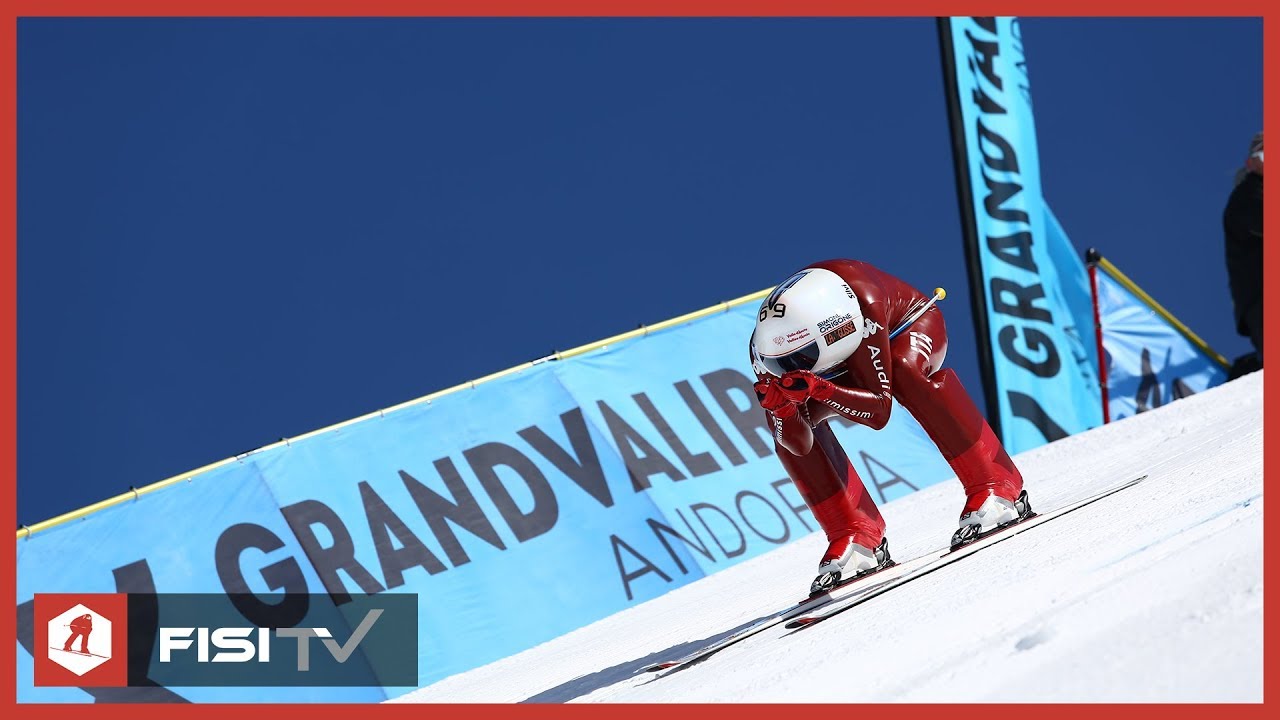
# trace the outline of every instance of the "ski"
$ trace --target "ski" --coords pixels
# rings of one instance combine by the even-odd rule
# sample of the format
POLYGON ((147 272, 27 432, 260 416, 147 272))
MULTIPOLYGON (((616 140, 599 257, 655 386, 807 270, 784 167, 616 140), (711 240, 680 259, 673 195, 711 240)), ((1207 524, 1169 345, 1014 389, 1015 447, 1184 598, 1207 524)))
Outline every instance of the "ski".
POLYGON ((782 623, 791 630, 807 627, 842 611, 858 605, 903 584, 1043 522, 1068 513, 1134 485, 1148 477, 1144 475, 1052 511, 1034 514, 1017 523, 990 531, 977 539, 953 550, 948 546, 841 583, 825 593, 807 598, 787 608, 761 618, 706 646, 677 659, 656 663, 645 668, 646 673, 659 673, 661 678, 700 662, 729 647, 782 623))
POLYGON ((1034 514, 1016 523, 992 530, 969 543, 944 552, 930 562, 916 568, 911 572, 903 574, 853 597, 846 597, 817 608, 807 609, 789 619, 784 627, 793 630, 804 629, 868 601, 904 584, 920 578, 984 549, 1055 518, 1063 516, 1137 484, 1148 476, 1143 475, 1052 511, 1034 514))
POLYGON ((890 564, 873 572, 842 581, 829 590, 806 598, 789 607, 758 619, 748 624, 713 643, 677 659, 656 663, 645 668, 645 672, 675 671, 704 659, 727 647, 797 616, 813 610, 836 600, 842 600, 869 590, 902 574, 907 573, 929 561, 934 560, 933 556, 923 556, 901 563, 890 564))
POLYGON ((50 649, 83 656, 88 656, 97 657, 105 659, 111 659, 107 656, 105 656, 94 653, 71 650, 54 646, 50 646, 50 649))

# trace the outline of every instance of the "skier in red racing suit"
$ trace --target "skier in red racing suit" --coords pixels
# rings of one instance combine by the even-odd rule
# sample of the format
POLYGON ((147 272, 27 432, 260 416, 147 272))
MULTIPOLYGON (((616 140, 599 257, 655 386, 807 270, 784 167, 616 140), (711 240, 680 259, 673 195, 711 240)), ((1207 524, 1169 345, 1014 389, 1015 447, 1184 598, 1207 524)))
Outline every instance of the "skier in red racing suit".
POLYGON ((92 631, 92 616, 89 614, 84 614, 74 619, 69 625, 72 633, 64 645, 63 651, 73 652, 72 645, 78 636, 81 640, 81 648, 80 652, 83 654, 89 654, 88 645, 88 638, 92 631))
POLYGON ((863 262, 842 259, 819 262, 789 277, 763 301, 751 343, 752 362, 758 378, 755 389, 773 431, 777 455, 830 541, 811 591, 821 592, 846 579, 890 565, 884 519, 826 421, 839 416, 877 430, 887 425, 895 398, 917 419, 954 471, 968 495, 952 545, 960 546, 989 531, 1020 520, 1031 513, 1021 474, 952 369, 941 369, 948 347, 943 315, 930 298, 899 279, 863 262))

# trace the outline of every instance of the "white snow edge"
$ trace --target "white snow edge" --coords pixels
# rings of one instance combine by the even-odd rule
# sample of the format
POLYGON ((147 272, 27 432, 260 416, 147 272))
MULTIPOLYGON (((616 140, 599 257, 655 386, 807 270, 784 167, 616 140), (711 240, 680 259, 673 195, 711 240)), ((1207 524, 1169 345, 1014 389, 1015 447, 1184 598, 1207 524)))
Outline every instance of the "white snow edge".
MULTIPOLYGON (((652 662, 678 656, 726 631, 793 602, 806 586, 825 543, 818 533, 510 657, 407 694, 392 702, 972 702, 1258 702, 1262 701, 1263 375, 1262 371, 1159 409, 1059 441, 1016 457, 1034 506, 1046 510, 1144 473, 1148 480, 1084 510, 1040 526, 794 636, 779 626, 723 651, 704 663, 656 680, 641 670, 652 662)), ((936 547, 951 534, 963 497, 959 484, 950 480, 884 505, 893 556, 901 561, 936 547)))

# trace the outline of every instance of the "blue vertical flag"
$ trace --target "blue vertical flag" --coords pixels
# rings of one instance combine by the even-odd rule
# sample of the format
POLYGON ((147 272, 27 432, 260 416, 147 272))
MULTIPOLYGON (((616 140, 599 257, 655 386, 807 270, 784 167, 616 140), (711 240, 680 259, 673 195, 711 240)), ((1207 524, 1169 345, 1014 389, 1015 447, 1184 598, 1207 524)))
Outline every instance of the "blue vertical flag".
POLYGON ((1012 454, 1102 424, 1096 345, 1090 348, 1093 329, 1086 271, 1062 229, 1043 202, 1029 82, 1019 24, 1016 18, 941 18, 939 27, 965 244, 989 419, 1012 454))
POLYGON ((1150 410, 1225 382, 1228 375, 1229 363, 1104 258, 1091 251, 1089 271, 1095 284, 1101 342, 1104 348, 1106 394, 1105 399, 1109 422, 1150 410))

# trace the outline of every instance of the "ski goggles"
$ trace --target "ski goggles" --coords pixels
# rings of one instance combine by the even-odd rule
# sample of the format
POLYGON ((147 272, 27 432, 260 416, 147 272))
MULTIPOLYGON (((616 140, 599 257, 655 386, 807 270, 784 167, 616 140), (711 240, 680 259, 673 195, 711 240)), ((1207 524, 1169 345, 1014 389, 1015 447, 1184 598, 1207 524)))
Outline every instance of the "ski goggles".
POLYGON ((820 354, 819 344, 815 341, 782 356, 768 356, 757 354, 757 359, 763 368, 773 375, 779 377, 788 372, 795 371, 810 371, 816 364, 820 354))
MULTIPOLYGON (((756 360, 763 369, 776 377, 780 377, 787 372, 800 370, 811 371, 820 356, 816 341, 783 356, 767 357, 756 354, 756 360)), ((829 381, 846 373, 846 364, 842 362, 825 371, 814 373, 820 377, 829 381)))

